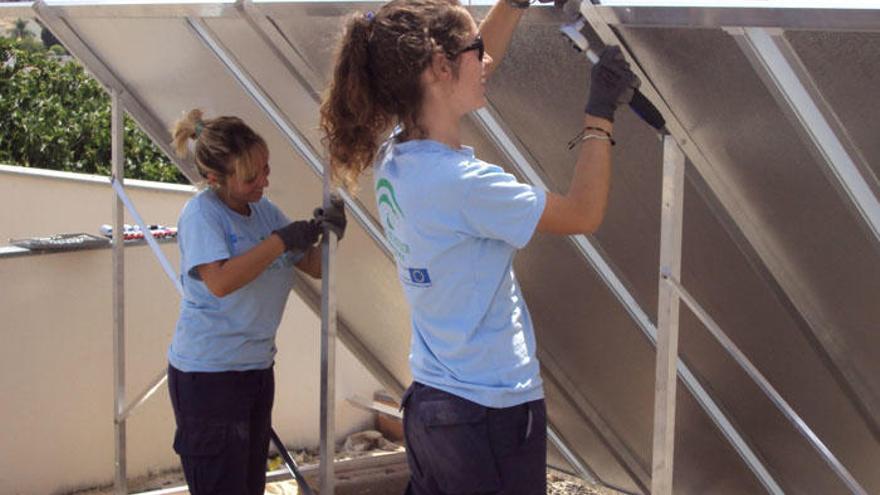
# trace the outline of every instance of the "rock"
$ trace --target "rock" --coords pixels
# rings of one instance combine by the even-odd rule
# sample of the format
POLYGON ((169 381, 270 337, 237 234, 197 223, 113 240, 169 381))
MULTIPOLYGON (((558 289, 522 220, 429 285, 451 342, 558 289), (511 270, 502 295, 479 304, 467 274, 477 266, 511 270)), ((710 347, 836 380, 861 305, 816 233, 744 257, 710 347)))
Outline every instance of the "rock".
POLYGON ((381 449, 381 441, 388 443, 379 431, 373 430, 365 430, 348 436, 343 446, 343 451, 348 453, 365 452, 370 450, 381 449))

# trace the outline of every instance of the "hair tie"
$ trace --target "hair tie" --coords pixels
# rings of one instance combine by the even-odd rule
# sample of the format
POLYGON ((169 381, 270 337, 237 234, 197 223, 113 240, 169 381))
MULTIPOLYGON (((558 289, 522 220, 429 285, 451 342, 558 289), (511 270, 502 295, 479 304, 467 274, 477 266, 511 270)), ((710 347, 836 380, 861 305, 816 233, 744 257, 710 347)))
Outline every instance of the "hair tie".
POLYGON ((367 11, 366 13, 365 11, 364 17, 368 23, 372 23, 375 17, 375 15, 373 11, 367 11))
POLYGON ((195 130, 194 128, 195 135, 195 137, 197 140, 204 129, 205 125, 203 121, 202 120, 198 120, 195 124, 195 130))

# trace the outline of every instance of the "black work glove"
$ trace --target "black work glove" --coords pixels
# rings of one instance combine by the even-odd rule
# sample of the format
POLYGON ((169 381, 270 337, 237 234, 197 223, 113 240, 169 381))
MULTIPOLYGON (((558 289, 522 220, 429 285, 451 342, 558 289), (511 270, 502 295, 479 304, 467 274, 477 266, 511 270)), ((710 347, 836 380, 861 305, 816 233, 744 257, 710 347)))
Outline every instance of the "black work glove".
POLYGON ((635 90, 640 84, 640 80, 631 70, 619 46, 609 45, 602 52, 598 62, 592 67, 589 97, 585 110, 588 114, 606 119, 613 122, 615 111, 619 105, 629 103, 632 99, 635 90))
POLYGON ((317 242, 321 230, 319 224, 314 220, 303 220, 292 222, 286 226, 276 230, 273 233, 278 235, 282 240, 287 251, 306 251, 317 242))
MULTIPOLYGON (((505 0, 511 7, 518 9, 525 9, 529 7, 532 2, 531 0, 505 0)), ((566 0, 536 0, 540 3, 553 3, 557 7, 562 7, 566 2, 566 0)), ((577 0, 570 0, 575 1, 577 0)))
POLYGON ((333 231, 337 236, 337 240, 342 240, 347 223, 344 206, 344 202, 341 198, 333 196, 330 200, 330 207, 326 208, 316 208, 314 211, 314 219, 322 230, 325 226, 333 231))

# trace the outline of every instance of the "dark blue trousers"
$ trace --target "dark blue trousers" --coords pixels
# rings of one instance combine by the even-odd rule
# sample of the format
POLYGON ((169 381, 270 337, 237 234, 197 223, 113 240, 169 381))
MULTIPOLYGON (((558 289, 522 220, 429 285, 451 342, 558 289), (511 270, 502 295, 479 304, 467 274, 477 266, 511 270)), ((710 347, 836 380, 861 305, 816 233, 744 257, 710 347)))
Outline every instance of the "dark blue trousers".
POLYGON ((404 429, 407 446, 407 454, 411 475, 406 495, 544 495, 546 491, 546 411, 544 401, 540 400, 506 408, 489 408, 434 388, 414 382, 405 394, 402 403, 404 410, 404 429))
POLYGON ((192 495, 263 495, 265 488, 265 477, 271 426, 271 412, 274 396, 274 378, 273 369, 208 373, 180 371, 169 365, 168 374, 168 387, 177 425, 173 447, 180 457, 189 490, 192 495))

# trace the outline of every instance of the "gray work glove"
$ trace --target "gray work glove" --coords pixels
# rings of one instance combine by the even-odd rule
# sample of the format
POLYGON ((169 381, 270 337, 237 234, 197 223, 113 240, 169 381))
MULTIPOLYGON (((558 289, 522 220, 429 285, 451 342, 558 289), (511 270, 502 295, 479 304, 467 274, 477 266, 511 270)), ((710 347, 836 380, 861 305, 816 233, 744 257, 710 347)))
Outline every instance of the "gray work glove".
POLYGON ((347 223, 344 206, 344 202, 341 198, 333 196, 330 201, 330 206, 327 208, 316 208, 314 211, 314 219, 322 230, 326 226, 337 235, 337 241, 343 238, 347 223))
POLYGON ((321 230, 319 224, 314 220, 303 220, 292 222, 286 226, 276 230, 273 233, 278 235, 283 242, 287 251, 306 251, 317 242, 321 230))
POLYGON ((631 70, 619 46, 609 45, 602 51, 598 62, 592 67, 589 97, 585 110, 588 114, 606 119, 613 122, 615 111, 620 104, 626 104, 631 101, 635 90, 640 84, 640 80, 631 70))

